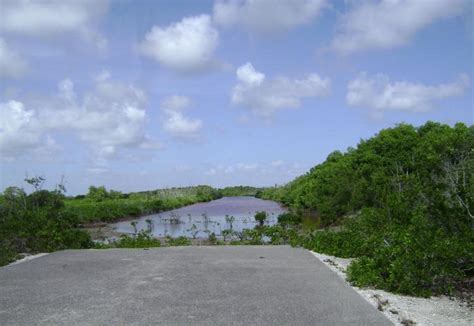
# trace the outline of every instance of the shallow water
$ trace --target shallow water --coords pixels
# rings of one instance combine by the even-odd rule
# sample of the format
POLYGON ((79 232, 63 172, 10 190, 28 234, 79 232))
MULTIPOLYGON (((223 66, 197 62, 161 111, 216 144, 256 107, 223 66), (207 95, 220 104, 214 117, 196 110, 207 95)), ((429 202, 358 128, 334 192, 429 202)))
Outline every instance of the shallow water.
POLYGON ((153 235, 158 237, 167 236, 177 237, 182 236, 192 237, 194 235, 199 238, 207 238, 209 233, 214 232, 218 237, 222 230, 231 228, 229 217, 232 216, 236 219, 232 222, 232 229, 235 231, 240 231, 247 228, 254 228, 257 222, 253 219, 256 211, 266 211, 268 215, 266 225, 274 225, 277 221, 277 217, 286 210, 277 203, 272 201, 243 196, 241 197, 226 197, 216 200, 204 203, 198 203, 173 210, 142 217, 138 219, 120 222, 111 225, 117 231, 123 233, 133 233, 134 229, 130 222, 137 222, 137 226, 138 231, 149 228, 146 220, 152 220, 152 225, 153 235))

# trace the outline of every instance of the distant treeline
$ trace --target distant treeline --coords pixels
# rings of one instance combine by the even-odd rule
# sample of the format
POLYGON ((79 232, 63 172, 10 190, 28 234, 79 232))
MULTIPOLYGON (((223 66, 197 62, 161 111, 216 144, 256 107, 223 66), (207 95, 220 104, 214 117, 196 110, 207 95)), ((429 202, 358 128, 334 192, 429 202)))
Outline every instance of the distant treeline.
POLYGON ((137 192, 127 193, 113 190, 107 191, 104 186, 97 187, 91 186, 87 194, 68 197, 68 199, 83 199, 98 195, 103 199, 122 199, 131 197, 136 197, 145 196, 152 197, 156 196, 168 198, 185 197, 190 195, 203 197, 208 195, 214 199, 222 197, 245 196, 254 196, 266 188, 263 187, 241 186, 233 186, 222 188, 215 188, 205 185, 200 186, 182 187, 176 187, 137 192))
POLYGON ((261 192, 264 188, 260 187, 260 188, 256 187, 246 186, 234 186, 230 187, 226 187, 218 190, 223 197, 242 196, 254 196, 259 192, 261 192))
POLYGON ((258 193, 258 197, 279 201, 290 207, 295 212, 311 212, 316 215, 321 227, 340 226, 324 232, 318 230, 301 236, 299 243, 311 249, 343 257, 359 257, 349 268, 349 278, 358 285, 373 285, 392 291, 413 294, 449 293, 455 289, 469 288, 474 275, 474 127, 459 123, 453 126, 429 122, 417 128, 407 124, 380 131, 376 136, 360 142, 356 148, 350 148, 344 153, 337 151, 330 154, 325 161, 283 187, 268 188, 258 193))

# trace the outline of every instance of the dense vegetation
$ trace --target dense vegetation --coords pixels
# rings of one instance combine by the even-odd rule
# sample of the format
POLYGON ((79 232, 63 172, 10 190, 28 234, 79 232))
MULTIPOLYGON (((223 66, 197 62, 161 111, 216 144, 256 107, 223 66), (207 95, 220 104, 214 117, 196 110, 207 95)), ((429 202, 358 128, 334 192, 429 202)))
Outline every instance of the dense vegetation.
POLYGON ((43 252, 48 252, 68 248, 78 249, 91 247, 93 244, 88 233, 77 228, 78 224, 76 216, 70 214, 64 207, 64 187, 59 186, 53 191, 41 190, 44 179, 40 178, 32 178, 25 180, 35 187, 35 191, 28 195, 22 188, 8 187, 0 197, 0 266, 8 263, 16 258, 18 253, 43 252))
POLYGON ((258 197, 280 201, 297 212, 315 214, 320 225, 324 227, 343 225, 323 232, 319 230, 301 235, 298 243, 314 250, 343 257, 358 257, 347 272, 351 281, 360 286, 375 286, 396 292, 418 295, 429 295, 433 293, 448 293, 457 287, 468 286, 474 275, 474 211, 474 126, 468 127, 461 123, 451 126, 429 122, 418 128, 405 124, 382 131, 374 137, 360 142, 356 149, 350 148, 344 153, 336 151, 329 155, 325 162, 312 168, 309 172, 283 187, 265 189, 258 193, 258 197))

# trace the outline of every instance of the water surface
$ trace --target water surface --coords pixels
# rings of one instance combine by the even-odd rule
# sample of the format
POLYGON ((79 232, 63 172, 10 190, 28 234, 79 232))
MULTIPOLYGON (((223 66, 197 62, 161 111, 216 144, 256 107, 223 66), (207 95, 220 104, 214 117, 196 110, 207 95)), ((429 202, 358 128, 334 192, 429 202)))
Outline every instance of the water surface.
POLYGON ((253 217, 257 211, 265 211, 268 215, 267 225, 274 225, 277 221, 277 217, 286 210, 274 201, 264 200, 252 197, 243 196, 241 197, 226 197, 208 202, 194 204, 177 209, 156 214, 145 216, 138 219, 120 222, 112 224, 115 230, 122 233, 133 233, 134 229, 130 222, 137 222, 136 226, 138 230, 147 229, 148 225, 147 220, 152 220, 153 229, 153 235, 159 237, 168 235, 174 237, 182 236, 203 238, 207 238, 209 233, 214 232, 218 237, 223 230, 232 228, 235 232, 247 228, 253 228, 257 224, 253 217), (232 215, 235 220, 231 224, 229 220, 232 215))

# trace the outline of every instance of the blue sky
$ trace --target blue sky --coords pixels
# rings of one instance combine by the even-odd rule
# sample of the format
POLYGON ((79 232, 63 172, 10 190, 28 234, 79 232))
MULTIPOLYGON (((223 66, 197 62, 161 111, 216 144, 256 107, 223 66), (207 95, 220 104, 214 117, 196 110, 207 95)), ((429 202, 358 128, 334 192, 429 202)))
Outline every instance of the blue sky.
POLYGON ((473 124, 473 3, 467 0, 426 0, 346 1, 302 0, 172 1, 80 0, 20 1, 0 0, 0 184, 2 188, 12 185, 22 186, 25 175, 43 175, 51 188, 64 176, 69 194, 84 193, 89 185, 101 185, 126 192, 173 186, 204 184, 219 186, 243 184, 261 186, 285 183, 323 161, 332 150, 344 150, 382 129, 403 122, 419 125, 431 120, 452 124, 459 122, 473 124))

